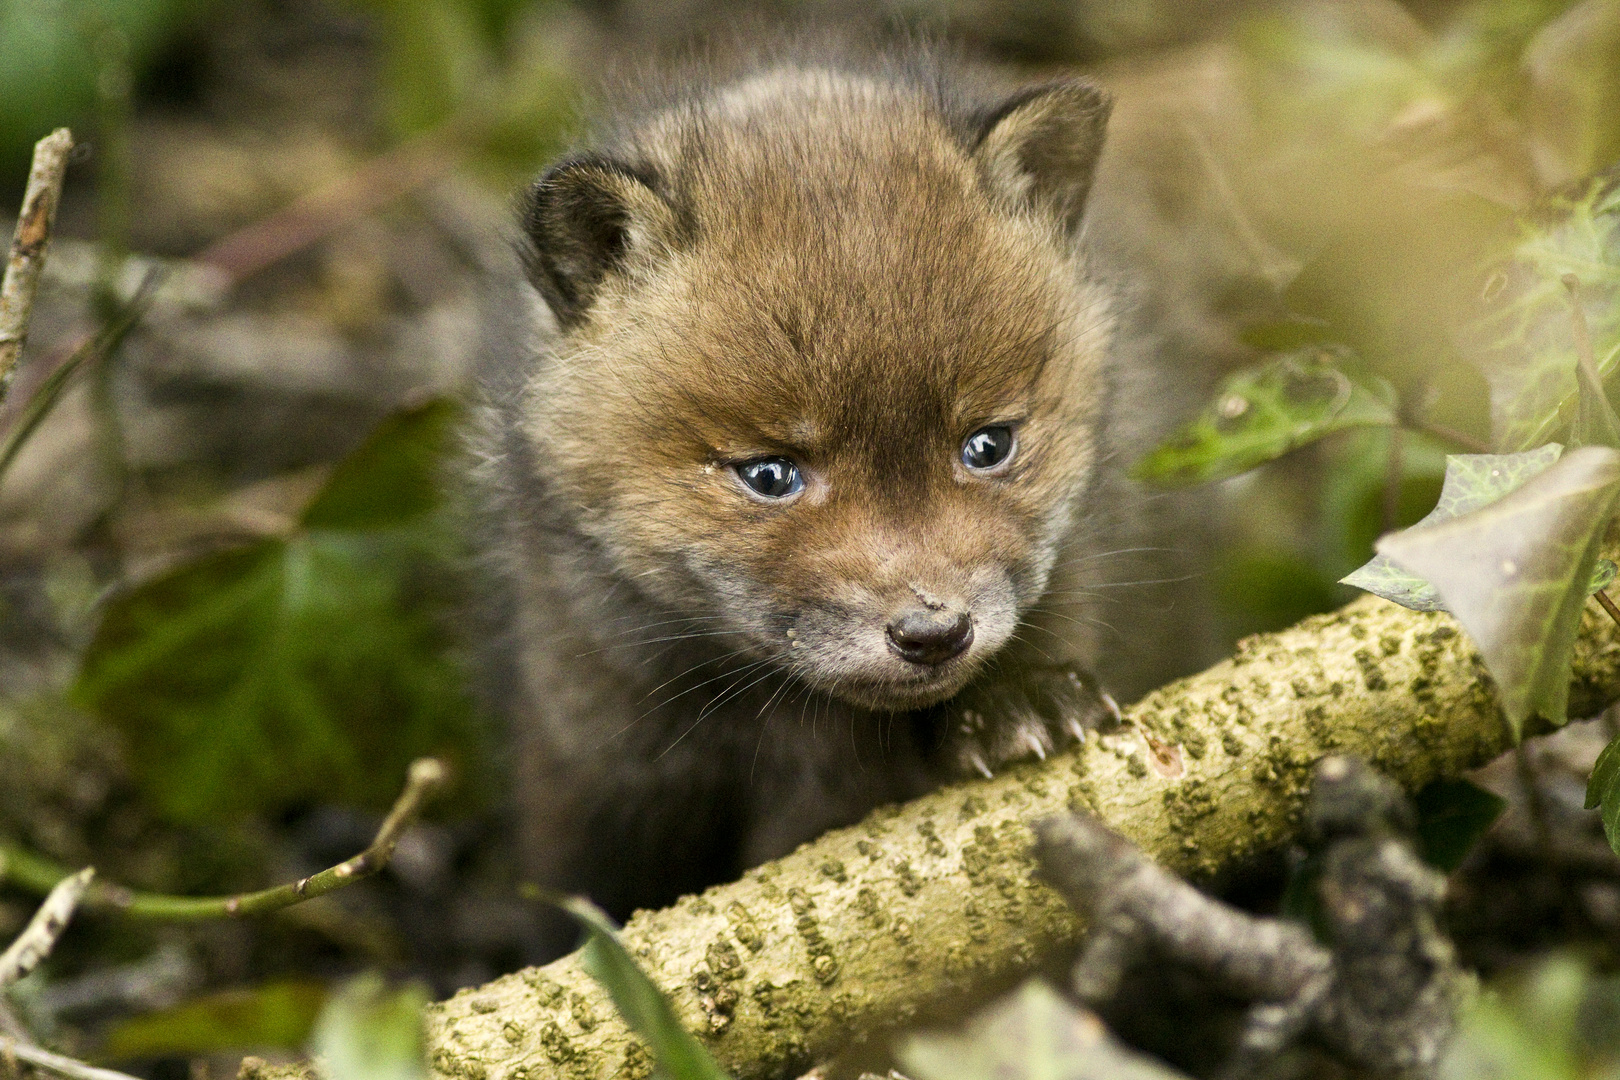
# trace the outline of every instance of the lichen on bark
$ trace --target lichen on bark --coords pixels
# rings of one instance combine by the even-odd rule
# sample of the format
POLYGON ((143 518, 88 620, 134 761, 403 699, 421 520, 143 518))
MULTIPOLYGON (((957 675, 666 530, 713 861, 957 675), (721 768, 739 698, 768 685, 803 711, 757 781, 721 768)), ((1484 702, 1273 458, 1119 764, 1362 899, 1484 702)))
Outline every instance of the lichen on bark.
MULTIPOLYGON (((1232 659, 1156 691, 1125 711, 1125 723, 1070 752, 877 811, 860 824, 829 833, 786 857, 661 911, 636 913, 624 930, 626 943, 723 1065, 741 1080, 783 1076, 920 1015, 971 1002, 1033 970, 1042 957, 1079 941, 1081 922, 1048 887, 1032 880, 1030 822, 1063 809, 1088 810, 1173 871, 1199 879, 1289 838, 1296 831, 1313 764, 1329 751, 1360 755, 1410 790, 1483 763, 1508 747, 1510 736, 1479 654, 1448 615, 1407 610, 1366 596, 1335 613, 1309 618, 1290 630, 1244 639, 1232 659)), ((652 1060, 573 956, 466 991, 428 1010, 430 1067, 447 1080, 544 1080, 650 1076, 652 1060)), ((1585 615, 1575 653, 1570 714, 1590 716, 1620 695, 1620 643, 1615 626, 1593 606, 1585 615)))

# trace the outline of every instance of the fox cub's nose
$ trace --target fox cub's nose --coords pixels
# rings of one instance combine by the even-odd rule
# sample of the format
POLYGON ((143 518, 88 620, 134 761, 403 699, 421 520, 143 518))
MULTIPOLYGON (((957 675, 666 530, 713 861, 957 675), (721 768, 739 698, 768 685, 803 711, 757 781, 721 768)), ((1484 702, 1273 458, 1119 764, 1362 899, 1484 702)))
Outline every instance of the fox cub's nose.
POLYGON ((964 652, 971 643, 973 635, 972 622, 967 614, 940 610, 914 609, 902 613, 887 628, 889 646, 902 658, 913 663, 932 666, 940 664, 964 652))

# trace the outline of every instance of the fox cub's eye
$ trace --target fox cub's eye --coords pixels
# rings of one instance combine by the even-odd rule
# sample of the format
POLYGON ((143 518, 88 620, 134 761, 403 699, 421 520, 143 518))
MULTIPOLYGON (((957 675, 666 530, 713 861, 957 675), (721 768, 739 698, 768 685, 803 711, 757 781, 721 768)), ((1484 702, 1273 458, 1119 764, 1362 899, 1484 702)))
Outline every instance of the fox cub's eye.
POLYGON ((1010 457, 1014 447, 1014 436, 1011 428, 1003 425, 983 427, 971 434, 963 444, 961 458, 964 464, 970 469, 983 471, 991 469, 1003 463, 1010 457))
POLYGON ((802 490, 805 484, 798 468, 790 459, 779 457, 769 457, 742 463, 735 466, 736 473, 750 489, 762 496, 773 499, 785 498, 802 490))

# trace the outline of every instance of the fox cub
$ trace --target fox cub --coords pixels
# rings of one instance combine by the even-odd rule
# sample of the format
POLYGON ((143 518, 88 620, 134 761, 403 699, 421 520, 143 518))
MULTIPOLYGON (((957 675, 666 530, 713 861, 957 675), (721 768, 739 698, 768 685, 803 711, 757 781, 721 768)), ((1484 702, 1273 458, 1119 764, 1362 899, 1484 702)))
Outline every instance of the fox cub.
POLYGON ((735 76, 680 79, 609 115, 594 139, 543 173, 522 208, 525 273, 498 324, 474 441, 483 556, 501 609, 490 647, 513 737, 524 872, 554 887, 587 892, 618 916, 729 877, 875 807, 1078 740, 1110 704, 1103 690, 1132 695, 1201 658, 1194 616, 1166 600, 1163 515, 1123 477, 1144 424, 1114 419, 1165 412, 1139 370, 1153 350, 1124 341, 1115 272, 1093 264, 1087 210, 1111 105, 1103 91, 1076 79, 984 96, 967 76, 923 55, 862 63, 805 60, 762 64, 735 76))

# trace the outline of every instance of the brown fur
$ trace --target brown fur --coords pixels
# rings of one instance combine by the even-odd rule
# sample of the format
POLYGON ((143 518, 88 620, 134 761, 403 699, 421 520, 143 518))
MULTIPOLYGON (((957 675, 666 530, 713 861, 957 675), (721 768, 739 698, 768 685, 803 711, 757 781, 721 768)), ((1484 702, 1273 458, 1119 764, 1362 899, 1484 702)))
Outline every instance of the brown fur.
POLYGON ((913 57, 903 64, 780 63, 714 86, 691 81, 540 178, 526 206, 529 277, 548 307, 500 329, 508 360, 492 369, 479 444, 488 560, 507 612, 499 645, 516 739, 526 869, 554 886, 587 890, 620 914, 727 876, 890 800, 1066 742, 1099 710, 1090 675, 1132 693, 1168 668, 1109 671, 1111 647, 1099 627, 1122 613, 1151 633, 1156 619, 1103 591, 1142 574, 1129 499, 1107 430, 1117 318, 1112 293, 1087 264, 1081 218, 1101 149, 1107 99, 1084 82, 1062 82, 975 102, 938 63, 913 57), (888 628, 907 611, 966 613, 974 631, 967 651, 936 666, 907 662, 887 643, 888 628), (774 503, 747 492, 732 466, 773 454, 792 458, 806 477, 802 493, 774 503), (1014 425, 1018 445, 1006 468, 975 474, 959 458, 964 438, 988 424, 1014 425))

